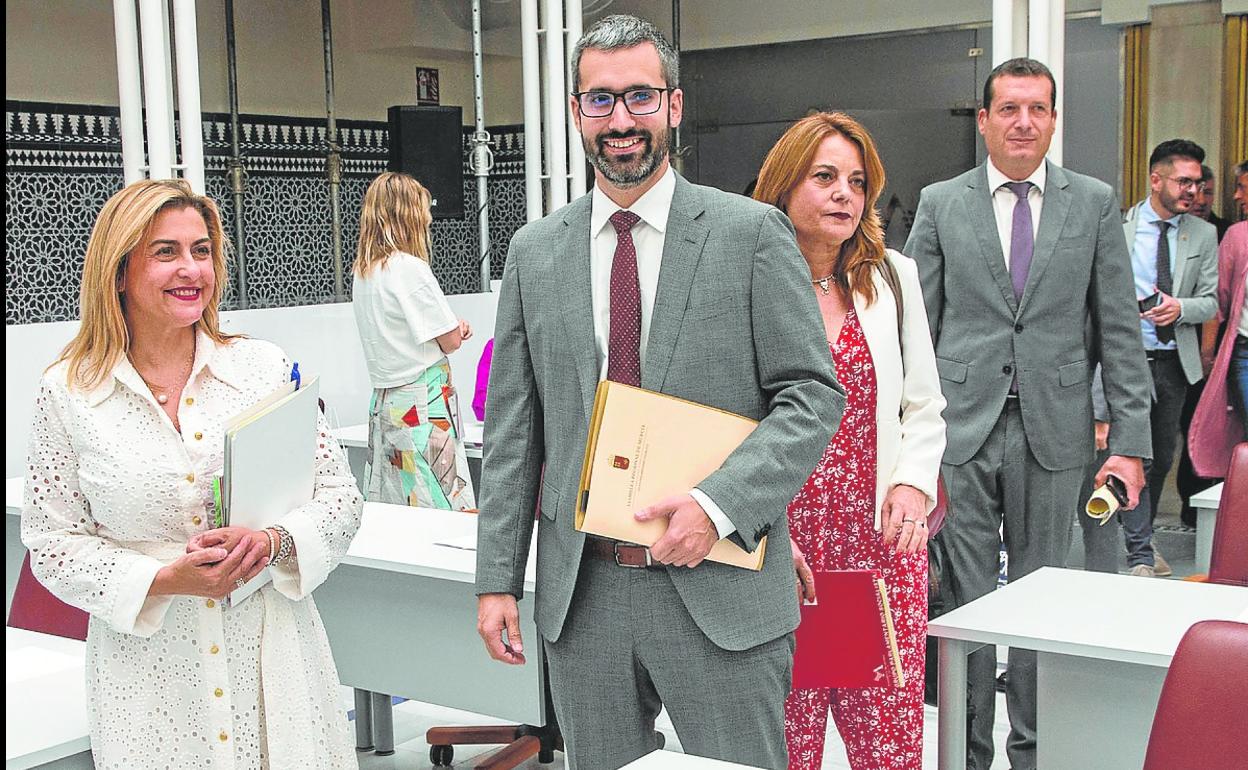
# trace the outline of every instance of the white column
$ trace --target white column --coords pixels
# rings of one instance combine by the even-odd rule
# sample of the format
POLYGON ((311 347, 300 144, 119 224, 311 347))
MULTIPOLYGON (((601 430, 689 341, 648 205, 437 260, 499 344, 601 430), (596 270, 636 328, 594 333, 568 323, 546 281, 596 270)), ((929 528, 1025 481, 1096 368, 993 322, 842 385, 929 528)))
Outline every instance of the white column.
MULTIPOLYGON (((574 113, 569 109, 568 116, 568 147, 570 174, 571 200, 584 195, 587 189, 586 161, 583 143, 576 127, 574 113)), ((575 82, 575 74, 571 70, 571 55, 573 50, 583 33, 583 13, 581 0, 566 0, 565 8, 566 16, 566 45, 568 65, 566 82, 570 87, 566 89, 570 91, 575 82)))
POLYGON ((144 154, 144 139, 140 66, 139 60, 137 18, 133 0, 113 0, 120 113, 120 133, 124 182, 128 185, 143 178, 144 154))
POLYGON ((1027 44, 1027 0, 992 0, 992 63, 994 67, 1010 59, 1025 55, 1027 44))
POLYGON ((164 12, 165 4, 162 0, 140 0, 140 15, 142 50, 143 89, 146 114, 149 177, 155 179, 173 178, 172 109, 169 96, 170 83, 167 50, 167 20, 164 12))
POLYGON ((539 60, 538 0, 521 0, 522 70, 523 92, 525 186, 527 221, 535 221, 543 215, 541 101, 541 84, 539 60))
POLYGON ((1060 166, 1063 162, 1064 108, 1064 63, 1065 51, 1064 40, 1066 0, 1049 0, 1049 48, 1046 62, 1054 77, 1056 86, 1055 101, 1056 126, 1047 157, 1054 163, 1060 166))
POLYGON ((1049 9, 1051 0, 1029 0, 1028 23, 1028 56, 1048 64, 1051 15, 1049 9))
POLYGON ((205 193, 205 174, 196 25, 195 0, 173 0, 173 15, 178 87, 178 113, 180 121, 183 175, 194 191, 201 194, 205 193))
POLYGON ((547 88, 545 125, 549 139, 547 146, 551 149, 547 160, 550 183, 550 194, 549 207, 552 212, 568 203, 567 128, 567 97, 564 74, 566 70, 564 51, 563 0, 544 0, 545 13, 544 24, 545 31, 547 88))
POLYGON ((1057 86, 1055 97, 1058 122, 1047 157, 1058 166, 1062 163, 1063 149, 1061 120, 1063 88, 1065 0, 1030 0, 1028 26, 1029 30, 1028 41, 1029 56, 1044 63, 1050 68, 1057 86))

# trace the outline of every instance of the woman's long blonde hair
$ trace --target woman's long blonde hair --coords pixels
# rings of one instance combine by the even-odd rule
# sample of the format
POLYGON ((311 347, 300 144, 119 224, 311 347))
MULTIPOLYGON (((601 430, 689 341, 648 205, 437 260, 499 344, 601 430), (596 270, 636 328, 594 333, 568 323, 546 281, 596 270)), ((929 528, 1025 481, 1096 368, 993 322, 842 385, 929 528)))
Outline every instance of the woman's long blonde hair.
POLYGON ((187 182, 177 179, 137 181, 117 192, 106 202, 94 224, 85 256, 80 294, 80 329, 53 364, 68 361, 68 385, 88 391, 100 385, 128 352, 130 337, 124 316, 120 291, 129 258, 146 240, 157 216, 167 210, 193 208, 203 217, 211 244, 215 284, 213 293, 196 326, 216 342, 222 343, 236 336, 223 334, 219 327, 219 302, 228 278, 226 266, 227 245, 218 208, 212 199, 195 193, 187 182))
POLYGON ((370 184, 362 203, 358 249, 353 271, 358 276, 365 276, 382 264, 395 252, 409 253, 428 262, 430 258, 431 196, 428 190, 412 177, 404 173, 384 172, 370 184))
POLYGON ((883 166, 871 136, 861 124, 846 114, 838 112, 819 112, 802 119, 789 128, 768 153, 761 170, 753 194, 754 198, 786 211, 790 196, 809 171, 819 144, 829 136, 839 134, 858 147, 863 157, 865 169, 866 185, 863 214, 856 232, 842 244, 834 272, 840 287, 861 295, 869 305, 875 298, 875 274, 884 266, 885 254, 883 226, 875 206, 885 185, 886 178, 883 166))

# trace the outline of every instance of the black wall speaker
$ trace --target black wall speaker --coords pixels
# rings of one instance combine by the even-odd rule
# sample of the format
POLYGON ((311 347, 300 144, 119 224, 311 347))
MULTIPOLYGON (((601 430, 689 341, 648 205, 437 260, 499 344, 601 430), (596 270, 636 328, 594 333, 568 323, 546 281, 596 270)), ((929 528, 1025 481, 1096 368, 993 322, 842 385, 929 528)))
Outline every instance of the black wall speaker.
POLYGON ((390 147, 388 169, 406 173, 414 177, 431 192, 432 200, 432 214, 435 219, 460 218, 464 216, 462 107, 393 106, 388 109, 390 147))

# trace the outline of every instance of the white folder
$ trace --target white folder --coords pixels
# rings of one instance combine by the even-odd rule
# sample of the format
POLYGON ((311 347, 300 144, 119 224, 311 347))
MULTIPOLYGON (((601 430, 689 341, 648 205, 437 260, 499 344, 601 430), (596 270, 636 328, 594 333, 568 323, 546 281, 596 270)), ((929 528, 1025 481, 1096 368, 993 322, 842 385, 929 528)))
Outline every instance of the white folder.
MULTIPOLYGON (((225 432, 225 455, 222 489, 225 525, 261 529, 277 523, 288 513, 310 501, 314 492, 319 382, 311 377, 296 390, 293 382, 281 388, 246 411, 227 422, 225 432)), ((227 605, 240 602, 272 580, 268 568, 229 595, 227 605)))

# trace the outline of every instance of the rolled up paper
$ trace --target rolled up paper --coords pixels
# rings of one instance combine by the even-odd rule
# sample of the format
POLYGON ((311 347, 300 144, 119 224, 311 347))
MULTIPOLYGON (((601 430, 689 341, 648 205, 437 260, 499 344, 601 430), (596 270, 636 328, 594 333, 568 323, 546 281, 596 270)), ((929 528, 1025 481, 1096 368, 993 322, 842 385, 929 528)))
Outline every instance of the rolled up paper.
POLYGON ((1108 482, 1095 489, 1085 505, 1085 513, 1096 520, 1103 526, 1121 506, 1121 499, 1110 486, 1108 482))

